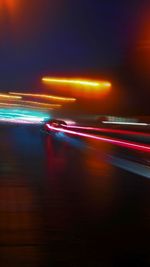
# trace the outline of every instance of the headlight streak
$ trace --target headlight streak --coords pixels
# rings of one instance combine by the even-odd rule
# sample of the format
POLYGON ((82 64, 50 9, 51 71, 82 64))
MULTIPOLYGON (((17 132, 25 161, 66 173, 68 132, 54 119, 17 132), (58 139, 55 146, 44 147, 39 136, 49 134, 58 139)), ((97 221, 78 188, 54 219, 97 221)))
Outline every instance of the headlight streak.
POLYGON ((141 126, 146 126, 150 125, 146 123, 130 122, 124 122, 110 121, 102 121, 103 124, 114 124, 118 125, 116 124, 121 125, 126 125, 141 126))
POLYGON ((9 92, 10 95, 25 96, 33 97, 38 98, 48 99, 56 101, 69 102, 75 102, 76 100, 76 98, 68 97, 64 97, 51 95, 39 94, 23 93, 9 92))
POLYGON ((141 151, 146 152, 150 152, 150 146, 140 145, 136 143, 132 142, 128 142, 115 139, 110 138, 100 137, 94 135, 82 133, 81 132, 77 132, 61 128, 53 127, 48 124, 46 124, 49 129, 52 130, 58 131, 66 133, 71 134, 78 136, 89 138, 97 140, 102 141, 123 147, 130 148, 132 149, 141 151))

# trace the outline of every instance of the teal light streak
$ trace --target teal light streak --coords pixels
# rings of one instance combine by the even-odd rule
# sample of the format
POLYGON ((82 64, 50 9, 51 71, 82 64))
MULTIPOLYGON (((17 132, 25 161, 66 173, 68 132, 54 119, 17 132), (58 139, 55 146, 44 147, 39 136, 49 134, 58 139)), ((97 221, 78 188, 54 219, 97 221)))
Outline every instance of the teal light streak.
POLYGON ((51 115, 45 112, 37 111, 22 109, 5 108, 0 108, 0 118, 5 119, 5 118, 8 119, 8 118, 11 119, 15 119, 13 120, 17 119, 18 121, 18 119, 22 120, 20 119, 28 120, 32 121, 32 118, 34 122, 35 120, 39 121, 43 121, 43 120, 51 118, 51 115))

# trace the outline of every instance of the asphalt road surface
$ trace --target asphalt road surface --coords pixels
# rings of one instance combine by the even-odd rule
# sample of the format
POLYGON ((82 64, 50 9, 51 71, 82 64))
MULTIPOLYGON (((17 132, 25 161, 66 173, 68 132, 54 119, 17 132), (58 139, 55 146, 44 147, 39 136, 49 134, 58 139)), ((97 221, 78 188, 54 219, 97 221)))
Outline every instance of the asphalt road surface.
POLYGON ((0 263, 0 267, 11 266, 20 267, 29 266, 43 267, 52 266, 75 267, 86 266, 92 267, 99 266, 104 267, 143 266, 150 266, 150 182, 149 178, 150 174, 148 165, 149 161, 148 156, 142 153, 137 153, 94 140, 76 138, 59 134, 56 139, 41 132, 39 128, 34 126, 0 125, 0 263))

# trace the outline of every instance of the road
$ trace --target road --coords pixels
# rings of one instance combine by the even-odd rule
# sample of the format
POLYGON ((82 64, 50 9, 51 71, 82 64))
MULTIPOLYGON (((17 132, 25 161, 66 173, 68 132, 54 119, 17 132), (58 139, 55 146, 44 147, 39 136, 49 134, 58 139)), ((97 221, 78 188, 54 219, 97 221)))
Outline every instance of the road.
POLYGON ((84 266, 120 267, 127 266, 150 266, 150 182, 148 178, 147 167, 140 173, 139 166, 144 166, 145 155, 106 143, 95 140, 59 135, 55 140, 49 135, 41 133, 39 127, 32 126, 0 125, 0 132, 0 257, 0 263, 1 267, 10 266, 20 267, 29 266, 53 266, 77 267, 84 266))

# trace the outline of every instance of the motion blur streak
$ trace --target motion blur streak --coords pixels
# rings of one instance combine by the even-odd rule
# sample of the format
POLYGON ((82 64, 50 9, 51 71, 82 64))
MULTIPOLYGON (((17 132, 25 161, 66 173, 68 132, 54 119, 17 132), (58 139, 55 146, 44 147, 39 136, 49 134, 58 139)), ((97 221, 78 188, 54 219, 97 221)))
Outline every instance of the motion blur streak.
MULTIPOLYGON (((134 136, 138 135, 141 136, 141 135, 146 137, 150 137, 150 134, 142 132, 131 131, 125 130, 111 129, 105 128, 89 127, 88 126, 86 127, 87 126, 83 127, 85 126, 64 125, 65 127, 73 129, 77 129, 88 130, 100 132, 115 133, 119 134, 132 135, 136 135, 134 136)), ((65 121, 67 122, 66 119, 65 121)))
POLYGON ((28 120, 19 119, 7 118, 3 119, 5 118, 0 118, 0 121, 3 122, 8 123, 6 122, 10 123, 14 123, 25 124, 37 124, 41 123, 39 121, 35 121, 31 120, 33 121, 26 119, 28 120))
POLYGON ((12 103, 8 103, 0 102, 0 107, 9 107, 10 108, 15 107, 28 109, 39 110, 45 111, 44 110, 46 111, 51 110, 55 109, 53 108, 47 108, 49 107, 45 108, 47 107, 40 108, 42 107, 37 107, 28 105, 16 104, 12 103))
POLYGON ((78 140, 74 137, 67 136, 65 133, 61 132, 57 132, 57 133, 56 137, 60 139, 59 140, 61 139, 66 142, 71 144, 71 146, 75 147, 81 150, 83 150, 87 149, 87 145, 83 142, 79 140, 78 140))
POLYGON ((9 92, 10 95, 15 95, 24 96, 28 96, 32 97, 39 98, 49 99, 57 101, 71 102, 75 102, 76 100, 76 98, 64 97, 56 96, 52 95, 38 94, 25 93, 21 93, 9 92))
POLYGON ((113 164, 115 166, 131 172, 135 174, 137 174, 146 178, 150 178, 150 167, 144 165, 139 163, 128 161, 130 160, 123 159, 113 156, 109 156, 108 159, 109 163, 113 164))
POLYGON ((146 146, 142 144, 140 145, 136 143, 123 141, 115 139, 100 137, 94 135, 82 133, 81 132, 77 132, 73 131, 60 128, 53 127, 48 124, 46 124, 48 128, 52 130, 59 131, 66 133, 71 134, 78 136, 90 138, 97 140, 106 142, 116 145, 137 150, 145 152, 150 152, 150 146, 146 146))
POLYGON ((39 102, 33 101, 21 101, 18 103, 27 104, 31 104, 36 105, 41 107, 54 108, 59 108, 63 106, 60 104, 51 104, 39 102))
POLYGON ((22 97, 20 96, 13 96, 6 94, 0 94, 0 98, 13 99, 22 99, 22 97))
POLYGON ((107 124, 111 124, 126 125, 132 125, 135 126, 133 125, 138 126, 146 126, 150 125, 146 123, 130 122, 124 122, 110 121, 102 121, 102 123, 107 124))
POLYGON ((39 123, 43 121, 44 119, 48 119, 50 117, 47 113, 36 111, 27 110, 23 109, 11 109, 1 108, 0 111, 0 121, 2 121, 21 122, 21 123, 28 122, 39 123))
POLYGON ((62 83, 76 85, 82 85, 86 86, 99 87, 111 87, 111 83, 106 81, 94 82, 95 81, 80 80, 74 79, 76 80, 70 79, 65 79, 61 78, 61 79, 46 77, 42 78, 43 83, 44 82, 53 83, 62 83))

